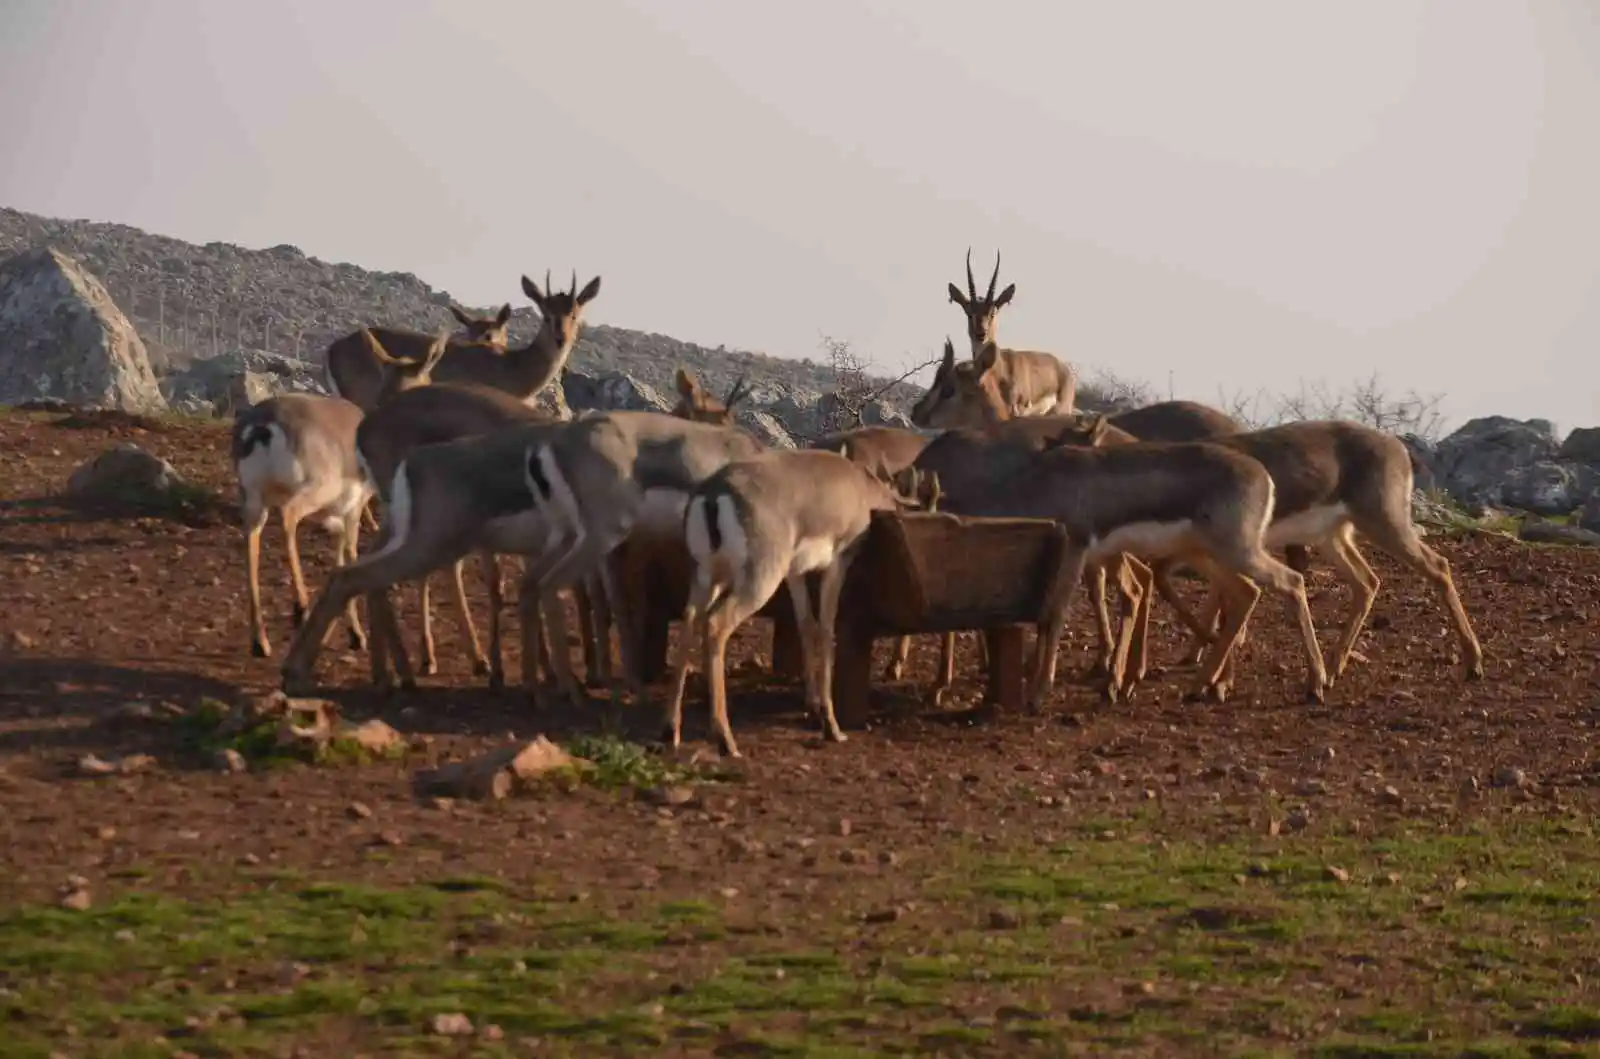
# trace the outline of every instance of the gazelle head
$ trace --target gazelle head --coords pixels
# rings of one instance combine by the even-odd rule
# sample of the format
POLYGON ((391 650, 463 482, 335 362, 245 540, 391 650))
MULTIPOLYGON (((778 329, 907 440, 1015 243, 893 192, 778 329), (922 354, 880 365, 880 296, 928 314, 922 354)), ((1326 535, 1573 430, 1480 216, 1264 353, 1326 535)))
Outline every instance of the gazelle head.
POLYGON ((719 400, 704 388, 693 374, 680 366, 676 374, 675 384, 679 394, 679 401, 672 411, 675 416, 692 421, 722 425, 730 425, 733 421, 733 409, 736 404, 748 397, 751 389, 744 385, 744 377, 740 376, 724 398, 719 400))
POLYGON ((1045 442, 1045 449, 1068 447, 1092 448, 1135 443, 1138 439, 1110 422, 1106 415, 1097 413, 1093 415, 1079 415, 1074 422, 1064 428, 1045 442))
POLYGON ((540 333, 547 333, 560 349, 569 350, 576 341, 581 329, 581 320, 584 307, 599 294, 601 281, 599 276, 594 277, 580 292, 577 286, 577 274, 573 271, 570 290, 556 292, 551 285, 549 270, 543 290, 525 274, 521 280, 523 292, 538 306, 543 322, 540 333))
POLYGON ((1001 390, 997 371, 998 349, 992 341, 985 343, 972 360, 958 363, 952 342, 947 337, 944 347, 944 357, 928 390, 911 409, 910 418, 914 425, 927 429, 976 428, 1011 418, 1001 390))
POLYGON ((995 292, 1001 256, 997 250, 995 266, 985 295, 980 298, 976 290, 970 259, 971 251, 969 246, 966 259, 967 290, 965 294, 955 283, 948 284, 949 299, 961 307, 967 319, 967 330, 972 352, 976 357, 986 343, 996 342, 996 323, 999 310, 1010 302, 1015 292, 1015 284, 1010 284, 996 297, 995 292))
POLYGON ((383 379, 380 390, 380 402, 406 390, 430 385, 432 372, 448 348, 449 330, 441 329, 423 355, 415 358, 395 357, 385 349, 371 330, 363 328, 361 332, 368 351, 382 367, 383 379))
POLYGON ((463 327, 461 338, 468 342, 484 344, 504 351, 508 342, 508 328, 513 309, 507 302, 494 317, 472 317, 454 305, 449 306, 449 311, 463 327))

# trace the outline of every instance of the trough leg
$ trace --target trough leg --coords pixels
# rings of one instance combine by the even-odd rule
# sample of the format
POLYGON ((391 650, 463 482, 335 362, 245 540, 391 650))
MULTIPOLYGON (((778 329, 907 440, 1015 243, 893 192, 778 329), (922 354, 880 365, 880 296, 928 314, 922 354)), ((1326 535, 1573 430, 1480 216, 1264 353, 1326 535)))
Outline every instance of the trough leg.
MULTIPOLYGON (((869 714, 874 638, 872 627, 855 613, 853 608, 841 608, 835 630, 833 677, 834 712, 840 727, 858 729, 866 726, 869 714)), ((781 625, 775 620, 775 643, 781 625)), ((798 646, 799 635, 796 627, 794 638, 798 646)))
MULTIPOLYGON (((775 677, 794 679, 804 674, 804 657, 800 632, 792 604, 775 600, 771 611, 773 623, 772 670, 775 677)), ((779 593, 787 590, 780 588, 779 593)))
POLYGON ((1012 624, 986 630, 984 636, 988 651, 989 660, 986 699, 989 704, 1008 710, 1020 710, 1024 701, 1025 657, 1024 644, 1024 626, 1012 624))

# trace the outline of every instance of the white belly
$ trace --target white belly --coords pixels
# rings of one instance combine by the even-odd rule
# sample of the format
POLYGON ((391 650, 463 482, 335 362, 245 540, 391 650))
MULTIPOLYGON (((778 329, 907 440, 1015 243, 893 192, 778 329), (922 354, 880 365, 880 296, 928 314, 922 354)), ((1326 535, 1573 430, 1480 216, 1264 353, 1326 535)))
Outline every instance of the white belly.
POLYGON ((824 570, 836 563, 842 550, 841 543, 829 538, 803 538, 797 544, 790 561, 788 575, 793 576, 824 570))
POLYGON ((1136 522, 1119 527, 1104 537, 1091 539, 1088 546, 1088 561, 1092 563, 1104 561, 1118 553, 1125 552, 1144 558, 1157 559, 1173 556, 1193 546, 1194 530, 1192 520, 1185 519, 1172 522, 1136 522))
POLYGON ((1329 505, 1321 505, 1293 515, 1275 519, 1266 532, 1265 539, 1267 548, 1279 548, 1293 544, 1313 546, 1325 542, 1341 527, 1351 519, 1348 508, 1343 502, 1329 505))

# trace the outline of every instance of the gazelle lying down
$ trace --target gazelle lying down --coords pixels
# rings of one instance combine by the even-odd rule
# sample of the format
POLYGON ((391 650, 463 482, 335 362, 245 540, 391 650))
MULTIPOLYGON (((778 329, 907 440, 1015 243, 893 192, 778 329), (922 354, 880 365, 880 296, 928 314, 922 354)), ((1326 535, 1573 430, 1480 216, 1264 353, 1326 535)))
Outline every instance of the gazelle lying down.
POLYGON ((1037 709, 1048 686, 1047 671, 1058 644, 1072 594, 1086 567, 1125 552, 1148 560, 1177 559, 1198 568, 1224 598, 1225 626, 1204 662, 1194 694, 1226 698, 1225 663, 1264 586, 1287 599, 1300 627, 1308 662, 1306 695, 1314 701, 1323 701, 1327 677, 1301 575, 1266 553, 1264 541, 1276 504, 1273 480, 1258 461, 1211 441, 1188 443, 1148 443, 1100 448, 1055 447, 1031 456, 1022 466, 963 504, 963 514, 1045 518, 1057 521, 1069 538, 1062 564, 1046 603, 1047 627, 1035 649, 1028 697, 1031 708, 1037 709))
POLYGON ((772 598, 781 583, 786 583, 800 630, 805 662, 806 703, 821 719, 827 739, 845 741, 835 716, 832 691, 834 628, 843 582, 865 539, 873 511, 933 505, 937 498, 937 479, 906 468, 886 482, 837 452, 822 450, 776 450, 728 464, 692 491, 684 517, 684 531, 695 568, 674 670, 674 691, 667 715, 665 739, 678 746, 691 639, 698 630, 702 644, 715 734, 725 755, 740 756, 729 722, 725 670, 727 643, 733 632, 772 598), (815 616, 805 578, 814 571, 823 574, 815 616))
MULTIPOLYGON (((1213 442, 1261 463, 1273 480, 1277 499, 1265 538, 1268 548, 1307 546, 1320 548, 1352 592, 1351 608, 1336 650, 1333 677, 1344 674, 1380 583, 1356 546, 1356 531, 1433 582, 1454 623, 1467 679, 1483 676, 1483 653, 1453 583, 1448 561, 1428 546, 1416 532, 1411 513, 1413 470, 1408 450, 1398 438, 1360 424, 1342 421, 1305 421, 1222 437, 1213 442)), ((1232 618, 1213 588, 1203 617, 1197 619, 1173 590, 1169 578, 1182 559, 1173 556, 1153 563, 1156 585, 1194 634, 1196 652, 1212 639, 1219 608, 1225 622, 1232 618)), ((1101 418, 1058 436, 1056 444, 1084 446, 1134 445, 1101 418)), ((1129 680, 1136 682, 1144 673, 1147 607, 1138 615, 1134 654, 1137 662, 1129 680)))

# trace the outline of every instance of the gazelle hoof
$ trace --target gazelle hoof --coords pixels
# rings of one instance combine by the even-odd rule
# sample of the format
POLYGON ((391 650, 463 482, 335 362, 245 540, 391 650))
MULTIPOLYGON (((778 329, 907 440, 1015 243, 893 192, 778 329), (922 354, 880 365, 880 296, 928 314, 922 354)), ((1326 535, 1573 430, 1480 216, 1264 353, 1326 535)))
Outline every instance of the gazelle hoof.
POLYGON ((437 675, 439 668, 435 658, 426 658, 421 661, 418 671, 420 675, 428 676, 437 675))
POLYGON ((307 614, 307 609, 302 605, 297 603, 293 606, 291 616, 292 626, 297 629, 303 626, 306 620, 307 614))
POLYGON ((367 647, 367 640, 366 636, 356 630, 352 629, 348 631, 347 643, 350 649, 354 651, 365 651, 367 647))
POLYGON ((474 661, 473 666, 473 675, 477 677, 485 677, 491 675, 491 666, 487 659, 479 658, 474 661))
POLYGON ((720 752, 724 757, 737 759, 744 757, 733 742, 722 741, 719 745, 720 752))
POLYGON ((488 675, 488 688, 493 692, 500 693, 504 691, 506 687, 506 681, 503 673, 499 672, 490 672, 488 675))
POLYGON ((1485 678, 1485 667, 1481 658, 1467 665, 1465 672, 1465 679, 1469 681, 1481 680, 1485 678))
POLYGON ((271 653, 270 643, 264 639, 259 639, 252 642, 251 647, 251 657, 262 658, 270 657, 271 653))
POLYGON ((942 708, 952 689, 948 687, 935 686, 928 691, 925 696, 926 705, 936 708, 942 708))

